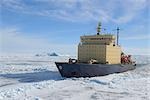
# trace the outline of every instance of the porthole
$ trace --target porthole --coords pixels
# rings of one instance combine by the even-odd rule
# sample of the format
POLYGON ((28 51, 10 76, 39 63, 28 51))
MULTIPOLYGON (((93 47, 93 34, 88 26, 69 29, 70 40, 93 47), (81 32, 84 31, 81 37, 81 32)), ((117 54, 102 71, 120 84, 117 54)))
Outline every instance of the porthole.
POLYGON ((62 70, 62 66, 59 66, 59 69, 62 70))

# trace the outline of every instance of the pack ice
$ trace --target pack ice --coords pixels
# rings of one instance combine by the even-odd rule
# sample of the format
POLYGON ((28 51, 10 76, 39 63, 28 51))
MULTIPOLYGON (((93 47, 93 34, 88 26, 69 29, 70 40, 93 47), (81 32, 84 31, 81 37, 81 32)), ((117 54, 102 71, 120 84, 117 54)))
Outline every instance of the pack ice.
POLYGON ((69 57, 70 56, 55 56, 57 57, 49 56, 32 56, 26 55, 22 56, 14 55, 8 56, 4 55, 6 56, 0 56, 0 100, 150 100, 150 56, 134 56, 135 61, 136 59, 137 64, 136 69, 131 71, 126 72, 117 74, 113 74, 105 76, 89 78, 62 78, 59 73, 54 63, 56 61, 67 61, 69 57))

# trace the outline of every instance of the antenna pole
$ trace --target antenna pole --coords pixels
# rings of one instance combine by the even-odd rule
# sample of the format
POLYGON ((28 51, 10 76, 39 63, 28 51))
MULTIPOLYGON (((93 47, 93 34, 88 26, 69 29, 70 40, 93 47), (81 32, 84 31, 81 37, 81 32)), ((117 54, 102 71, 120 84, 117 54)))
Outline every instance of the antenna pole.
POLYGON ((121 28, 117 27, 117 45, 119 45, 119 33, 120 29, 121 28))

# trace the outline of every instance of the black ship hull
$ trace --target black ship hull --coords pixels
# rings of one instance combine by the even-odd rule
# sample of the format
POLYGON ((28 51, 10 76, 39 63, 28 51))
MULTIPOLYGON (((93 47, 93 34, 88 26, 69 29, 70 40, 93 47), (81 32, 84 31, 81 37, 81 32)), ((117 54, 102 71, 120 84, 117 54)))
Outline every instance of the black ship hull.
POLYGON ((119 73, 124 72, 126 71, 135 69, 135 65, 129 64, 124 65, 120 64, 111 64, 113 65, 105 64, 89 64, 79 63, 71 64, 64 62, 55 62, 56 65, 62 77, 68 77, 66 78, 73 77, 89 77, 102 76, 114 73, 119 73))

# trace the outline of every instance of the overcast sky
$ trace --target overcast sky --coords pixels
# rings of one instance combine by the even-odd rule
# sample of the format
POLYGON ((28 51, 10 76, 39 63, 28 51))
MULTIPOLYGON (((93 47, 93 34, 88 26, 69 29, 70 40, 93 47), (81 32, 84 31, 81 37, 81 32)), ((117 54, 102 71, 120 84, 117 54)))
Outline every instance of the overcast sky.
POLYGON ((149 22, 150 24, 149 15, 149 7, 150 5, 149 0, 1 0, 0 5, 0 54, 9 53, 28 53, 51 52, 56 52, 62 54, 76 55, 77 51, 77 46, 80 40, 80 35, 89 35, 96 34, 96 29, 98 21, 102 22, 102 26, 108 30, 101 32, 103 33, 111 33, 116 35, 116 31, 114 31, 117 27, 121 27, 119 44, 121 45, 123 49, 126 53, 137 54, 150 54, 150 29, 149 22))

